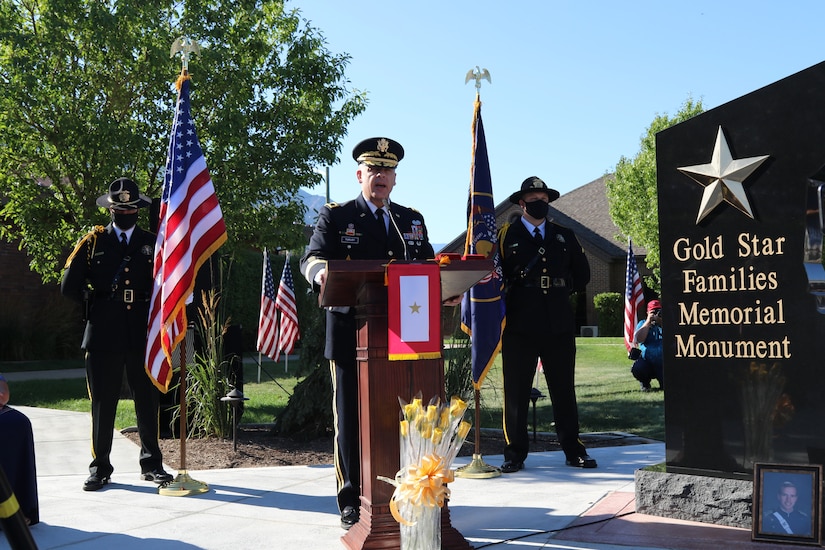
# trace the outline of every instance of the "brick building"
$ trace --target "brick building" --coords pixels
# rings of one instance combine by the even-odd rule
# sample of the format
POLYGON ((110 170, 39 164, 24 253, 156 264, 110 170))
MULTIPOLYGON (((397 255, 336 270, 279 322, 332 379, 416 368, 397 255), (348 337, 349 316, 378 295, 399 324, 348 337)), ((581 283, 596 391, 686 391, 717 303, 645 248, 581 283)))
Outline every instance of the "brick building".
POLYGON ((54 282, 43 284, 40 276, 29 269, 29 256, 18 249, 18 244, 0 240, 0 335, 0 360, 17 360, 74 357, 78 356, 82 328, 79 323, 79 308, 63 297, 60 293, 58 284, 54 282))

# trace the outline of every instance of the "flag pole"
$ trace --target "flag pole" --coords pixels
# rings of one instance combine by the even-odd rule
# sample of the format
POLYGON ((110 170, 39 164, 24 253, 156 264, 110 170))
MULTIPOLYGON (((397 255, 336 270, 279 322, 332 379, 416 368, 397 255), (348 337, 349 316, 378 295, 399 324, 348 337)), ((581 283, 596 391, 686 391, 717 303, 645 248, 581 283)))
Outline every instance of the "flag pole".
POLYGON ((180 413, 179 420, 180 454, 180 471, 186 472, 187 468, 186 463, 186 441, 188 436, 187 423, 187 419, 188 413, 187 409, 186 390, 187 386, 186 381, 186 360, 185 345, 179 345, 180 357, 180 382, 179 399, 180 413))
POLYGON ((195 480, 189 476, 186 464, 186 442, 188 434, 187 426, 188 416, 186 394, 186 374, 188 343, 189 338, 193 338, 194 324, 192 323, 187 328, 188 338, 179 344, 180 360, 179 408, 180 412, 179 424, 180 450, 180 464, 178 474, 174 480, 159 487, 158 491, 160 495, 169 496, 186 496, 206 493, 209 489, 208 484, 195 480))
MULTIPOLYGON (((278 310, 278 321, 277 325, 278 329, 278 336, 277 340, 280 347, 281 325, 281 319, 284 315, 284 311, 278 310)), ((285 368, 284 372, 287 373, 288 371, 288 358, 289 354, 284 352, 284 358, 285 368)), ((285 265, 288 265, 290 259, 288 250, 285 257, 285 265)), ((280 351, 284 351, 282 348, 280 351)))
MULTIPOLYGON (((262 383, 261 382, 261 371, 264 359, 263 353, 258 349, 258 384, 262 383)), ((269 260, 269 257, 266 252, 268 248, 264 247, 264 259, 263 270, 264 274, 261 281, 261 286, 263 286, 266 278, 266 264, 269 260)), ((262 329, 259 325, 258 330, 262 329)))
MULTIPOLYGON (((183 341, 178 344, 180 348, 180 382, 179 386, 180 398, 180 466, 178 474, 174 480, 159 487, 158 494, 166 496, 185 496, 206 493, 210 489, 206 483, 192 479, 187 472, 186 463, 187 416, 186 399, 186 368, 187 342, 185 336, 183 341)), ((180 37, 173 42, 169 56, 173 58, 176 53, 181 53, 182 69, 177 81, 179 91, 184 81, 189 78, 188 65, 192 53, 200 54, 200 47, 197 42, 187 37, 180 37)), ((187 326, 186 331, 193 330, 194 327, 187 326)))
MULTIPOLYGON (((262 352, 259 350, 258 356, 257 373, 257 383, 260 384, 261 382, 262 360, 262 352)), ((263 266, 264 272, 266 268, 265 263, 267 260, 267 249, 265 246, 263 252, 264 260, 263 258, 264 264, 264 268, 263 266)))
MULTIPOLYGON (((456 469, 455 475, 462 478, 479 479, 493 478, 501 475, 500 469, 485 463, 480 450, 480 393, 481 377, 477 382, 473 374, 474 388, 474 404, 475 444, 472 460, 469 464, 456 469)), ((471 185, 469 201, 472 205, 475 186, 477 135, 477 123, 480 119, 480 93, 481 81, 484 79, 491 83, 490 73, 486 68, 482 69, 477 66, 466 73, 465 84, 473 80, 475 81, 476 92, 473 123, 472 127, 473 139, 473 161, 471 185)), ((474 212, 468 211, 468 228, 465 243, 465 254, 477 251, 470 249, 472 242, 472 232, 474 212)), ((465 298, 470 308, 472 303, 472 289, 467 291, 465 298)), ((484 156, 486 160, 486 141, 484 147, 484 156)), ((474 367, 471 353, 471 370, 474 367)), ((480 334, 476 334, 474 338, 479 338, 480 334)), ((493 192, 490 188, 490 198, 493 192)), ((474 336, 471 334, 471 341, 474 336)))

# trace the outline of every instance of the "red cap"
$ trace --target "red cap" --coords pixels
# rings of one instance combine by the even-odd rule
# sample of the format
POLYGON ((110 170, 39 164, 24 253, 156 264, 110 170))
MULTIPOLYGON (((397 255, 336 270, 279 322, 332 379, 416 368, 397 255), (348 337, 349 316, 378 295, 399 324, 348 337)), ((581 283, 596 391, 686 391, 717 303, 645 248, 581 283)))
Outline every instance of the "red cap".
POLYGON ((649 312, 656 309, 661 309, 661 304, 659 300, 654 299, 649 302, 647 306, 647 312, 649 312))

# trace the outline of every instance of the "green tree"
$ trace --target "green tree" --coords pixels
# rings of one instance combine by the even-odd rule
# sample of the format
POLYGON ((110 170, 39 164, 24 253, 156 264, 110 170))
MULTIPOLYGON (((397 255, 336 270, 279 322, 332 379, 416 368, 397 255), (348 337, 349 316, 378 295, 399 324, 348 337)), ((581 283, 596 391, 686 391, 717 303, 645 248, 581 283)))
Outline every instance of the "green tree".
POLYGON ((170 58, 171 43, 183 34, 199 42, 202 50, 191 61, 193 117, 229 231, 228 251, 239 245, 296 248, 303 240, 303 205, 296 199, 299 186, 320 183, 315 167, 334 163, 348 123, 365 109, 366 95, 350 88, 344 74, 350 56, 328 52, 323 36, 295 10, 285 12, 283 0, 190 0, 174 3, 155 0, 0 0, 0 225, 0 238, 19 243, 33 259, 30 266, 47 281, 58 279, 68 247, 93 225, 108 223, 108 215, 94 204, 115 177, 130 176, 151 196, 160 196, 176 94, 174 83, 181 66, 180 58, 170 58))
POLYGON ((622 157, 618 163, 615 172, 615 177, 606 179, 607 195, 611 218, 620 230, 622 239, 631 238, 635 244, 643 246, 647 251, 646 264, 653 272, 653 278, 646 278, 647 287, 658 289, 660 280, 660 260, 658 222, 658 197, 657 190, 655 137, 658 132, 691 118, 704 111, 701 101, 694 102, 690 97, 685 102, 675 116, 671 118, 666 114, 656 116, 641 139, 639 153, 632 159, 622 157))

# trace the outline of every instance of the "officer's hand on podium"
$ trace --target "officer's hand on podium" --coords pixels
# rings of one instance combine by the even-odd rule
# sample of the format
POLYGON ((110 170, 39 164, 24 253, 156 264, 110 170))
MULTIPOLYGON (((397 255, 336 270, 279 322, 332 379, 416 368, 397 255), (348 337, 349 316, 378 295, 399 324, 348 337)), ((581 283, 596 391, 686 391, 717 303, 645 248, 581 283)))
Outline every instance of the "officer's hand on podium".
POLYGON ((443 307, 444 306, 456 306, 460 304, 463 298, 463 295, 457 295, 459 296, 454 296, 447 299, 442 302, 443 307))

